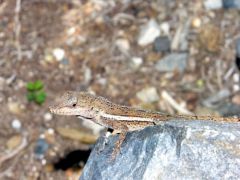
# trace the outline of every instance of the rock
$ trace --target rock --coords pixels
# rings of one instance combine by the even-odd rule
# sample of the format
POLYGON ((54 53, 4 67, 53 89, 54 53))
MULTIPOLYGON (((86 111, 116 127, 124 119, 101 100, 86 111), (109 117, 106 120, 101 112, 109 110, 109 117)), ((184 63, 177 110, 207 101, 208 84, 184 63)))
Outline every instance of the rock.
POLYGON ((21 121, 17 120, 19 119, 14 119, 11 123, 12 128, 16 130, 20 130, 22 126, 21 121))
POLYGON ((136 94, 137 98, 141 100, 142 102, 147 103, 151 103, 155 102, 159 100, 159 96, 155 87, 150 87, 143 89, 136 94))
POLYGON ((6 85, 6 80, 2 77, 0 77, 0 91, 2 91, 6 85))
POLYGON ((138 45, 143 46, 149 45, 150 44, 154 41, 156 37, 160 36, 160 28, 156 21, 153 19, 152 18, 149 22, 142 27, 141 26, 140 34, 138 40, 138 45))
POLYGON ((171 54, 166 56, 161 59, 157 62, 155 67, 158 71, 163 72, 171 72, 175 70, 182 72, 185 70, 187 63, 188 54, 186 53, 173 53, 171 54))
POLYGON ((70 128, 68 128, 58 127, 57 130, 58 133, 62 136, 66 138, 67 138, 80 141, 80 142, 88 144, 92 144, 96 142, 97 138, 97 136, 87 133, 81 131, 76 129, 70 128))
POLYGON ((41 159, 43 159, 44 155, 48 149, 49 148, 49 144, 47 143, 45 139, 41 138, 39 138, 36 143, 34 150, 34 154, 36 158, 41 159))
POLYGON ((240 57, 240 39, 239 37, 236 41, 236 55, 239 59, 240 57))
POLYGON ((240 1, 238 0, 223 0, 223 7, 228 9, 229 8, 233 8, 240 9, 240 1))
POLYGON ((19 102, 15 101, 15 102, 11 100, 10 102, 9 100, 7 105, 10 112, 14 114, 18 115, 22 114, 25 108, 25 106, 20 104, 19 102))
POLYGON ((193 26, 191 27, 198 28, 201 26, 202 22, 200 18, 196 17, 197 18, 192 19, 191 25, 193 26))
POLYGON ((199 42, 202 48, 210 52, 214 53, 219 52, 222 40, 222 33, 220 28, 212 24, 206 24, 201 27, 198 39, 199 39, 199 42))
POLYGON ((57 61, 62 61, 63 60, 65 56, 65 52, 64 49, 59 48, 55 48, 52 53, 53 53, 53 54, 57 61))
POLYGON ((169 35, 170 27, 169 23, 168 22, 164 22, 160 24, 160 29, 163 35, 168 36, 169 35))
POLYGON ((154 41, 153 47, 155 52, 169 52, 170 50, 170 41, 168 37, 166 36, 160 36, 162 37, 157 37, 154 41))
POLYGON ((127 53, 130 49, 130 44, 128 40, 126 39, 120 38, 122 39, 117 39, 115 43, 116 47, 124 54, 128 54, 127 53))
POLYGON ((16 147, 20 145, 22 141, 22 137, 19 135, 15 135, 13 136, 7 141, 6 145, 8 150, 14 150, 16 147))
POLYGON ((161 179, 166 180, 176 179, 180 180, 191 179, 239 179, 240 169, 240 155, 239 151, 240 139, 240 123, 221 123, 206 121, 196 121, 172 120, 161 125, 147 128, 141 131, 132 132, 128 133, 126 138, 121 147, 121 151, 117 156, 115 160, 111 160, 111 154, 118 136, 109 137, 108 142, 102 150, 103 138, 100 138, 89 158, 81 176, 79 180, 87 180, 122 179, 126 179, 131 180, 136 179, 149 180, 157 180, 161 179), (98 152, 101 148, 101 153, 98 152))
POLYGON ((131 68, 136 70, 137 69, 142 65, 143 61, 144 60, 140 57, 132 57, 131 59, 130 66, 131 68))
POLYGON ((53 115, 50 113, 48 112, 44 114, 44 120, 47 121, 51 121, 53 119, 53 115))
POLYGON ((223 7, 223 3, 222 0, 204 0, 204 5, 206 9, 210 10, 219 9, 223 7))

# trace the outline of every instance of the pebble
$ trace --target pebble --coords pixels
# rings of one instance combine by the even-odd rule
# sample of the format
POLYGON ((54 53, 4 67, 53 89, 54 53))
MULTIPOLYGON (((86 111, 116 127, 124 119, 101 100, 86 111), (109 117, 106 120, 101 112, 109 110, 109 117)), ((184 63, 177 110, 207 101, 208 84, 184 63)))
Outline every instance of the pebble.
POLYGON ((8 150, 13 150, 14 149, 21 144, 22 138, 20 135, 15 135, 13 136, 9 139, 8 140, 6 144, 8 150))
POLYGON ((47 112, 47 113, 44 114, 44 120, 47 121, 51 121, 53 119, 53 115, 52 114, 47 112))
POLYGON ((22 126, 21 122, 17 119, 14 119, 11 123, 12 128, 16 130, 20 130, 22 126))
POLYGON ((21 105, 19 102, 15 101, 16 102, 12 101, 9 101, 7 105, 10 112, 14 114, 18 115, 22 114, 24 109, 25 109, 24 105, 21 105))
POLYGON ((197 17, 198 18, 194 18, 191 23, 192 25, 192 27, 197 28, 199 28, 200 27, 202 23, 201 19, 197 17))
POLYGON ((151 103, 155 102, 159 100, 159 96, 157 92, 157 89, 154 87, 147 87, 149 88, 145 88, 138 92, 137 93, 136 95, 138 99, 140 99, 142 102, 147 103, 151 103))
POLYGON ((239 37, 236 41, 236 55, 239 59, 240 57, 240 39, 239 37))
POLYGON ((203 49, 205 49, 210 52, 219 52, 221 43, 222 41, 222 33, 220 28, 212 24, 207 24, 203 26, 202 26, 200 30, 199 37, 198 39, 200 44, 203 49))
POLYGON ((160 28, 157 22, 153 19, 149 20, 145 25, 141 27, 140 32, 140 34, 138 40, 138 45, 143 46, 149 45, 150 44, 154 41, 156 37, 160 36, 160 28))
POLYGON ((166 36, 160 36, 162 37, 157 37, 154 41, 153 47, 155 52, 169 52, 170 50, 170 43, 171 45, 169 38, 166 36))
POLYGON ((173 53, 171 54, 166 56, 161 59, 157 62, 155 67, 158 71, 163 72, 173 72, 175 70, 179 70, 177 71, 183 72, 185 70, 187 63, 188 53, 173 53))
POLYGON ((164 22, 160 24, 160 29, 163 35, 167 36, 168 34, 169 36, 170 26, 168 22, 164 22))
POLYGON ((115 43, 116 47, 123 53, 125 54, 126 53, 130 50, 130 44, 128 40, 126 39, 120 38, 122 39, 117 39, 115 43))
POLYGON ((0 77, 0 91, 2 91, 3 90, 6 83, 6 80, 2 77, 0 77))
POLYGON ((223 7, 223 3, 222 0, 204 0, 204 5, 207 10, 210 10, 219 9, 223 7))
POLYGON ((83 132, 81 130, 70 128, 59 127, 56 129, 59 134, 64 137, 67 138, 74 140, 77 140, 83 143, 87 144, 91 144, 95 143, 98 137, 98 136, 83 132))
POLYGON ((49 144, 44 140, 46 139, 39 138, 36 143, 34 150, 35 157, 39 159, 43 159, 45 153, 48 149, 49 148, 49 144))
POLYGON ((52 53, 53 53, 53 54, 57 61, 62 61, 64 59, 65 55, 65 51, 63 49, 59 48, 55 48, 52 53))
POLYGON ((136 70, 137 69, 142 65, 143 61, 144 60, 140 57, 132 57, 131 60, 130 66, 131 68, 136 70))
POLYGON ((223 7, 227 9, 229 8, 233 8, 240 9, 240 0, 223 0, 223 7))

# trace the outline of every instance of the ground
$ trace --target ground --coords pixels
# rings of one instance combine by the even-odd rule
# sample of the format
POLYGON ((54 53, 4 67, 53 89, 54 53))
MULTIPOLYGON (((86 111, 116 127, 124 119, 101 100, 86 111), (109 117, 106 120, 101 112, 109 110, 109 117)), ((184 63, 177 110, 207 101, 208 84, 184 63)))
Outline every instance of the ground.
MULTIPOLYGON (((90 145, 94 142, 98 135, 92 135, 90 130, 83 127, 77 118, 53 116, 49 113, 48 107, 53 101, 58 93, 68 90, 89 91, 108 98, 117 103, 132 106, 171 113, 187 113, 191 112, 206 114, 204 103, 211 97, 227 89, 228 94, 223 98, 216 99, 217 103, 230 103, 239 105, 239 75, 235 63, 235 43, 239 35, 239 10, 228 9, 207 10, 201 1, 194 2, 182 1, 99 1, 35 0, 29 1, 10 0, 0 2, 0 115, 0 178, 7 179, 52 179, 77 179, 81 173, 81 167, 69 168, 65 170, 53 169, 53 164, 57 162, 68 153, 77 150, 84 161, 88 155, 90 145), (161 37, 168 37, 170 44, 166 51, 156 50, 156 41, 143 46, 138 41, 144 28, 152 18, 161 28, 161 37), (157 70, 156 66, 164 57, 174 53, 187 54, 187 65, 179 63, 183 68, 182 72, 176 68, 166 72, 157 70), (26 84, 38 80, 42 81, 47 96, 45 102, 41 105, 28 101, 26 97, 27 93, 26 84)), ((211 111, 208 106, 207 112, 211 111)))

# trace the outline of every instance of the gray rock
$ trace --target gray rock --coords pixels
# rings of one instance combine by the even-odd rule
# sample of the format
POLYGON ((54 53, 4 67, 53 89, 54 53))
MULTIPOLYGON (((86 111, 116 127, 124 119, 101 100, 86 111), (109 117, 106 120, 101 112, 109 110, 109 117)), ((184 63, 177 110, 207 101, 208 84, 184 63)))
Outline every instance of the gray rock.
POLYGON ((233 8, 240 9, 240 0, 223 0, 223 7, 228 9, 229 8, 233 8))
POLYGON ((240 57, 240 38, 238 38, 236 42, 236 54, 239 59, 240 57))
POLYGON ((168 55, 158 61, 155 66, 158 71, 163 72, 170 72, 176 70, 183 72, 185 70, 187 63, 188 53, 175 53, 168 55))
POLYGON ((161 179, 166 180, 179 179, 177 180, 204 179, 239 179, 240 171, 240 155, 239 151, 240 141, 240 124, 236 123, 229 124, 227 123, 219 123, 207 121, 195 121, 173 120, 161 125, 152 127, 148 127, 143 130, 129 133, 121 147, 121 152, 114 161, 110 160, 111 155, 117 136, 110 137, 108 143, 103 150, 99 153, 104 139, 100 138, 91 154, 87 163, 79 180, 126 180, 156 180, 161 179))
POLYGON ((140 34, 138 38, 138 45, 143 46, 145 46, 152 43, 155 39, 157 37, 160 35, 160 28, 157 22, 153 19, 152 19, 148 21, 145 25, 141 27, 140 34))
POLYGON ((170 51, 170 41, 168 37, 166 36, 162 36, 157 38, 156 38, 153 45, 154 45, 154 51, 157 52, 166 52, 170 51))
POLYGON ((222 0, 204 0, 204 5, 206 9, 211 10, 218 9, 222 8, 223 4, 222 0))

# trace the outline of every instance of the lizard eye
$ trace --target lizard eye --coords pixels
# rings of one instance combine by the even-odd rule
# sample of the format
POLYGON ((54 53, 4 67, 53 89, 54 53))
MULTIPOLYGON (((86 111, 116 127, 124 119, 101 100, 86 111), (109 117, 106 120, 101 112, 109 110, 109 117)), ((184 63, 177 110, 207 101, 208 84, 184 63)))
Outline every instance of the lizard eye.
POLYGON ((76 103, 72 104, 73 107, 77 106, 76 105, 76 103))

